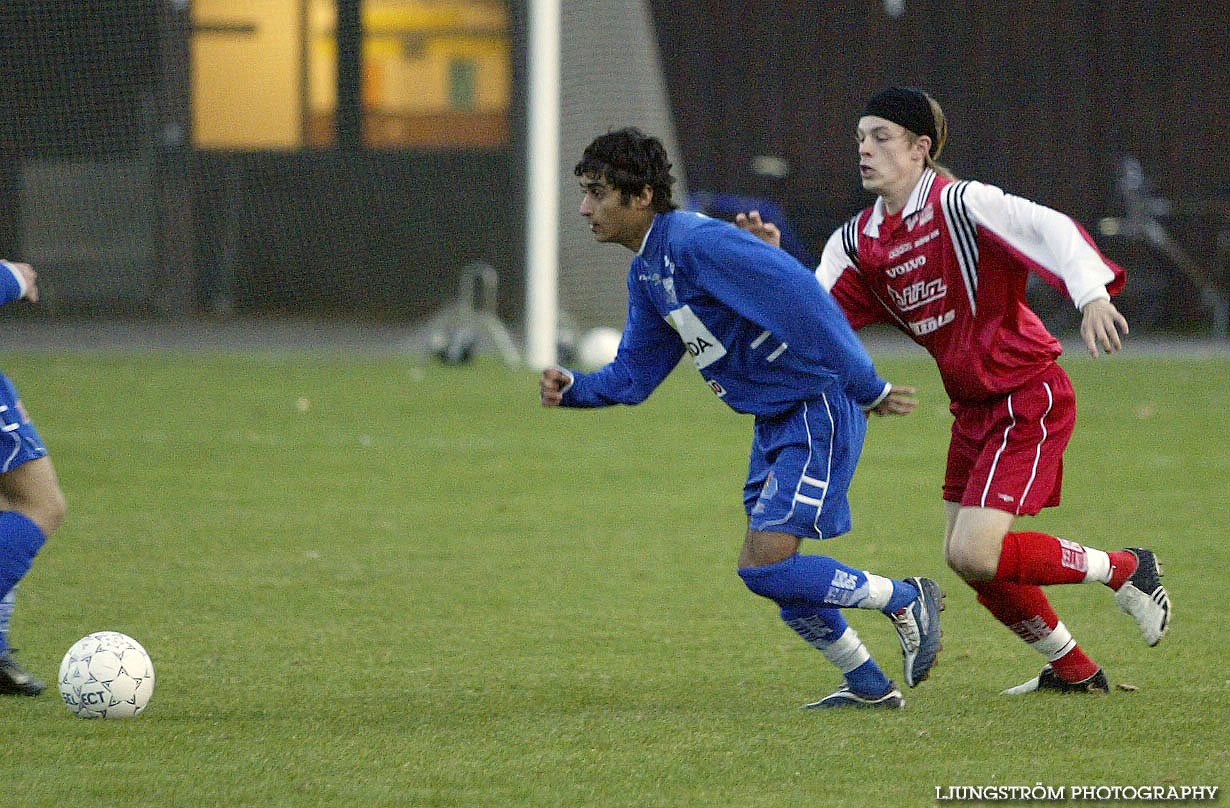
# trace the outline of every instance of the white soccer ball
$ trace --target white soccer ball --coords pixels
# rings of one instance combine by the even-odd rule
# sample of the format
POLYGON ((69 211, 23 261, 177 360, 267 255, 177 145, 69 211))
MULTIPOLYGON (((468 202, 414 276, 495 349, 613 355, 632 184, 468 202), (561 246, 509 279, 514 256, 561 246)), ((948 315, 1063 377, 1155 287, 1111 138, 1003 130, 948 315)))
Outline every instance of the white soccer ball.
POLYGON ((154 666, 148 653, 136 640, 120 632, 100 631, 86 636, 75 643, 64 656, 59 670, 59 689, 66 705, 75 715, 84 718, 129 718, 141 714, 149 703, 155 684, 154 666))
POLYGON ((583 368, 591 370, 603 367, 614 360, 621 338, 621 332, 609 327, 596 327, 586 332, 582 337, 577 348, 577 360, 583 368))

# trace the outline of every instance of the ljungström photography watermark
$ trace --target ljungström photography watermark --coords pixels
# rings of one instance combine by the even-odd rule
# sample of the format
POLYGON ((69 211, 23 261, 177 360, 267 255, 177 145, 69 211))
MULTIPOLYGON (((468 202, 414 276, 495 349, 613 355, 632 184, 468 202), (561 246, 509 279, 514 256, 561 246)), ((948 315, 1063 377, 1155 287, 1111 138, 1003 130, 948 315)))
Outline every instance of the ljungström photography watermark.
POLYGON ((936 802, 1064 802, 1113 803, 1136 802, 1211 802, 1217 799, 1220 786, 1195 785, 1051 785, 1037 783, 1033 785, 951 785, 934 787, 936 802))

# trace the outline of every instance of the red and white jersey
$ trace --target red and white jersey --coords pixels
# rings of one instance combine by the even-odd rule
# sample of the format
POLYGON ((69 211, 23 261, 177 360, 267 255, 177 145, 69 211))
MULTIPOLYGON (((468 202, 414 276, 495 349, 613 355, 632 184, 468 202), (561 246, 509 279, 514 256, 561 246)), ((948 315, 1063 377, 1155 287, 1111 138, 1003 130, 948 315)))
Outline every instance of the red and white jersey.
POLYGON ((856 330, 876 322, 891 323, 934 356, 948 395, 953 401, 977 402, 1005 395, 1045 371, 1063 350, 1025 301, 1028 273, 1035 272, 1081 307, 1093 300, 1119 293, 1127 273, 1102 255, 1079 224, 1059 212, 976 181, 949 181, 927 168, 899 216, 886 216, 882 198, 848 222, 830 236, 815 274, 833 294, 856 330))

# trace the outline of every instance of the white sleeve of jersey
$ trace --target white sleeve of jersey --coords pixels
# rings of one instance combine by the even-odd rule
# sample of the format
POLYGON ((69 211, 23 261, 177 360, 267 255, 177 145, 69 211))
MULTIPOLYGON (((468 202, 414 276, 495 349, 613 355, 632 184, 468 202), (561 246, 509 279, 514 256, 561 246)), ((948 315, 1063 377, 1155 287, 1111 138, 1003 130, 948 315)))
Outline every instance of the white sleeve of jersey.
POLYGON ((844 246, 842 235, 842 228, 838 228, 828 239, 823 250, 820 262, 815 271, 817 277, 826 291, 831 291, 841 274, 853 263, 844 246))
POLYGON ((978 226, 988 228, 1025 255, 1063 280, 1073 301, 1079 310, 1095 299, 1110 299, 1106 287, 1114 278, 1114 274, 1069 217, 1055 210, 1023 198, 1004 193, 1000 188, 971 180, 964 195, 964 201, 978 226))

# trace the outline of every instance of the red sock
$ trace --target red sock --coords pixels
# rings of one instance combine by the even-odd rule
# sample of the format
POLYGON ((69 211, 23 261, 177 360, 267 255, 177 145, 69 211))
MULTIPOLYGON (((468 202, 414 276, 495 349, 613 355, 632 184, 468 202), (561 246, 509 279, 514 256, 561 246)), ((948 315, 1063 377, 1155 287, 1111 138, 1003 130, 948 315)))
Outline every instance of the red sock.
POLYGON ((1139 561, 1135 555, 1127 550, 1108 552, 1111 563, 1111 578, 1107 586, 1116 591, 1122 587, 1136 570, 1139 565, 1139 561))
POLYGON ((1008 532, 1003 539, 1000 559, 995 578, 999 582, 1033 585, 1083 583, 1088 567, 1085 550, 1082 545, 1039 532, 1008 532))
POLYGON ((1044 638, 1058 625, 1059 619, 1040 587, 992 581, 970 583, 978 594, 977 599, 993 616, 1028 644, 1044 638))
POLYGON ((1068 682, 1081 682, 1094 676, 1100 667, 1082 651, 1079 646, 1075 646, 1064 656, 1051 662, 1052 667, 1061 678, 1068 682))
MULTIPOLYGON (((1037 586, 990 581, 970 583, 978 594, 978 600, 1002 623, 1024 641, 1049 657, 1050 653, 1045 650, 1045 642, 1060 625, 1060 621, 1041 588, 1037 586)), ((1048 660, 1061 678, 1073 682, 1083 681, 1096 673, 1099 667, 1073 641, 1056 651, 1064 651, 1063 656, 1048 660)))

